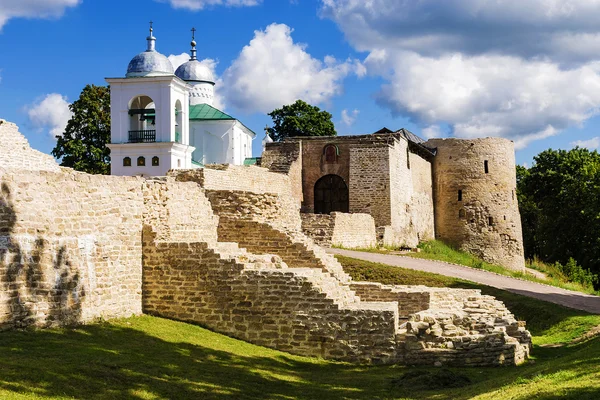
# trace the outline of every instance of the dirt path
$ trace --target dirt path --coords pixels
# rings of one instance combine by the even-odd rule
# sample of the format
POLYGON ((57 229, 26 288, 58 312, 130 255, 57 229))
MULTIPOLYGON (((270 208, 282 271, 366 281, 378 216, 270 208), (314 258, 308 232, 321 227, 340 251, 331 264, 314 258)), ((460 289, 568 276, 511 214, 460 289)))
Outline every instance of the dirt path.
POLYGON ((336 254, 368 261, 380 263, 439 274, 463 279, 546 301, 572 308, 586 311, 596 314, 600 314, 600 297, 567 290, 551 286, 513 278, 481 270, 438 261, 419 259, 403 256, 371 253, 338 249, 327 249, 329 253, 336 254))

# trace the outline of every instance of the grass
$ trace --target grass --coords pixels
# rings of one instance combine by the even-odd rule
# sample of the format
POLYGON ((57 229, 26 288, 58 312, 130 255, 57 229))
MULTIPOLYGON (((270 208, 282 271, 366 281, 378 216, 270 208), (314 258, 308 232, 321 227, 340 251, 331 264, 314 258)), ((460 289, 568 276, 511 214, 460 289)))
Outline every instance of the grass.
MULTIPOLYGON (((532 275, 508 269, 504 267, 486 262, 471 254, 463 251, 458 250, 440 241, 435 240, 419 244, 420 252, 411 252, 403 254, 415 258, 442 261, 457 264, 488 271, 504 275, 550 285, 570 290, 577 291, 589 294, 600 295, 600 293, 590 286, 585 286, 575 282, 571 282, 562 274, 556 273, 555 269, 546 266, 539 262, 528 262, 527 267, 549 274, 545 280, 532 275)), ((362 251, 388 254, 394 249, 384 248, 359 249, 362 251)))
POLYGON ((71 329, 16 331, 0 333, 0 399, 392 399, 564 399, 600 399, 600 336, 574 345, 570 341, 600 323, 600 317, 517 295, 455 279, 350 259, 340 258, 349 273, 359 279, 376 278, 392 283, 424 283, 441 286, 479 288, 502 299, 522 318, 527 320, 536 345, 533 362, 519 367, 489 368, 414 368, 399 366, 359 366, 296 356, 256 346, 211 332, 198 326, 147 316, 96 323, 71 329), (538 345, 564 343, 561 348, 543 348, 538 345), (459 380, 462 387, 451 387, 459 380))

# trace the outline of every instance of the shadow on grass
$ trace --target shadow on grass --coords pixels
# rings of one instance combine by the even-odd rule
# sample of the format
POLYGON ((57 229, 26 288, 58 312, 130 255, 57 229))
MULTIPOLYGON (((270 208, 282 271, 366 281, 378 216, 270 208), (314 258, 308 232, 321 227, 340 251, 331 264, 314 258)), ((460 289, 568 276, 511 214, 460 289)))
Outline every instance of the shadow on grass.
MULTIPOLYGON (((410 368, 398 366, 361 366, 294 357, 222 336, 191 325, 150 317, 140 317, 121 321, 84 326, 75 329, 5 332, 0 335, 0 395, 15 393, 33 393, 39 396, 96 399, 130 399, 153 398, 184 399, 381 399, 386 398, 435 399, 466 399, 507 386, 535 384, 538 375, 567 371, 573 379, 590 379, 591 371, 595 371, 600 359, 600 339, 571 347, 570 353, 563 349, 549 349, 545 361, 519 367, 493 368, 450 368, 456 373, 469 377, 473 383, 458 389, 443 389, 415 391, 415 387, 400 387, 394 382, 406 372, 436 373, 436 368, 410 368)), ((597 395, 597 388, 588 391, 597 395)))
MULTIPOLYGON (((154 398, 182 399, 211 398, 321 398, 325 399, 346 398, 358 395, 369 386, 352 376, 355 370, 367 368, 337 363, 302 362, 283 355, 245 356, 184 342, 172 343, 147 334, 139 330, 105 323, 85 326, 71 330, 46 330, 11 332, 2 333, 0 337, 0 388, 13 392, 31 392, 43 396, 64 396, 77 398, 98 399, 118 398, 123 399, 154 398), (315 377, 333 375, 332 383, 325 379, 315 383, 315 377)), ((209 338, 220 340, 234 340, 210 333, 209 338)), ((168 321, 154 320, 162 324, 178 324, 168 321)))

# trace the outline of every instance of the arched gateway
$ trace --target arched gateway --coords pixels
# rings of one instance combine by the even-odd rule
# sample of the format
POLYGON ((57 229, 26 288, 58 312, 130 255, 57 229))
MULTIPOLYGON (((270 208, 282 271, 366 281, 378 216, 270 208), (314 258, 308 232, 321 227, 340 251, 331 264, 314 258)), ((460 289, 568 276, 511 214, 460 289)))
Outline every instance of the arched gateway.
POLYGON ((335 211, 344 212, 349 212, 349 193, 347 185, 341 177, 337 175, 325 175, 316 182, 314 189, 314 212, 318 214, 328 214, 335 211))

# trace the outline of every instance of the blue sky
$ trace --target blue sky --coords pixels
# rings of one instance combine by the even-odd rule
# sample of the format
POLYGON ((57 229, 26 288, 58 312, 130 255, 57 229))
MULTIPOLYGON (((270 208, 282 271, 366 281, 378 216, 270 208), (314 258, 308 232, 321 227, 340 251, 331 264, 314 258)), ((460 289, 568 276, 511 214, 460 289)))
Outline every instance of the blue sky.
POLYGON ((266 112, 301 98, 332 113, 338 134, 361 134, 374 132, 384 126, 393 129, 404 127, 423 137, 446 136, 468 137, 501 136, 516 141, 518 163, 531 164, 532 156, 547 148, 570 148, 577 144, 595 149, 599 146, 600 70, 600 2, 581 0, 535 0, 483 2, 478 0, 414 1, 378 0, 209 0, 1 0, 0 5, 0 117, 17 123, 34 148, 49 153, 69 116, 67 104, 76 99, 85 84, 105 84, 104 77, 123 77, 131 57, 144 50, 149 20, 154 21, 157 50, 178 62, 189 49, 191 27, 197 27, 198 56, 217 76, 217 98, 222 107, 258 133, 253 154, 259 155, 263 127, 271 121, 266 112))

